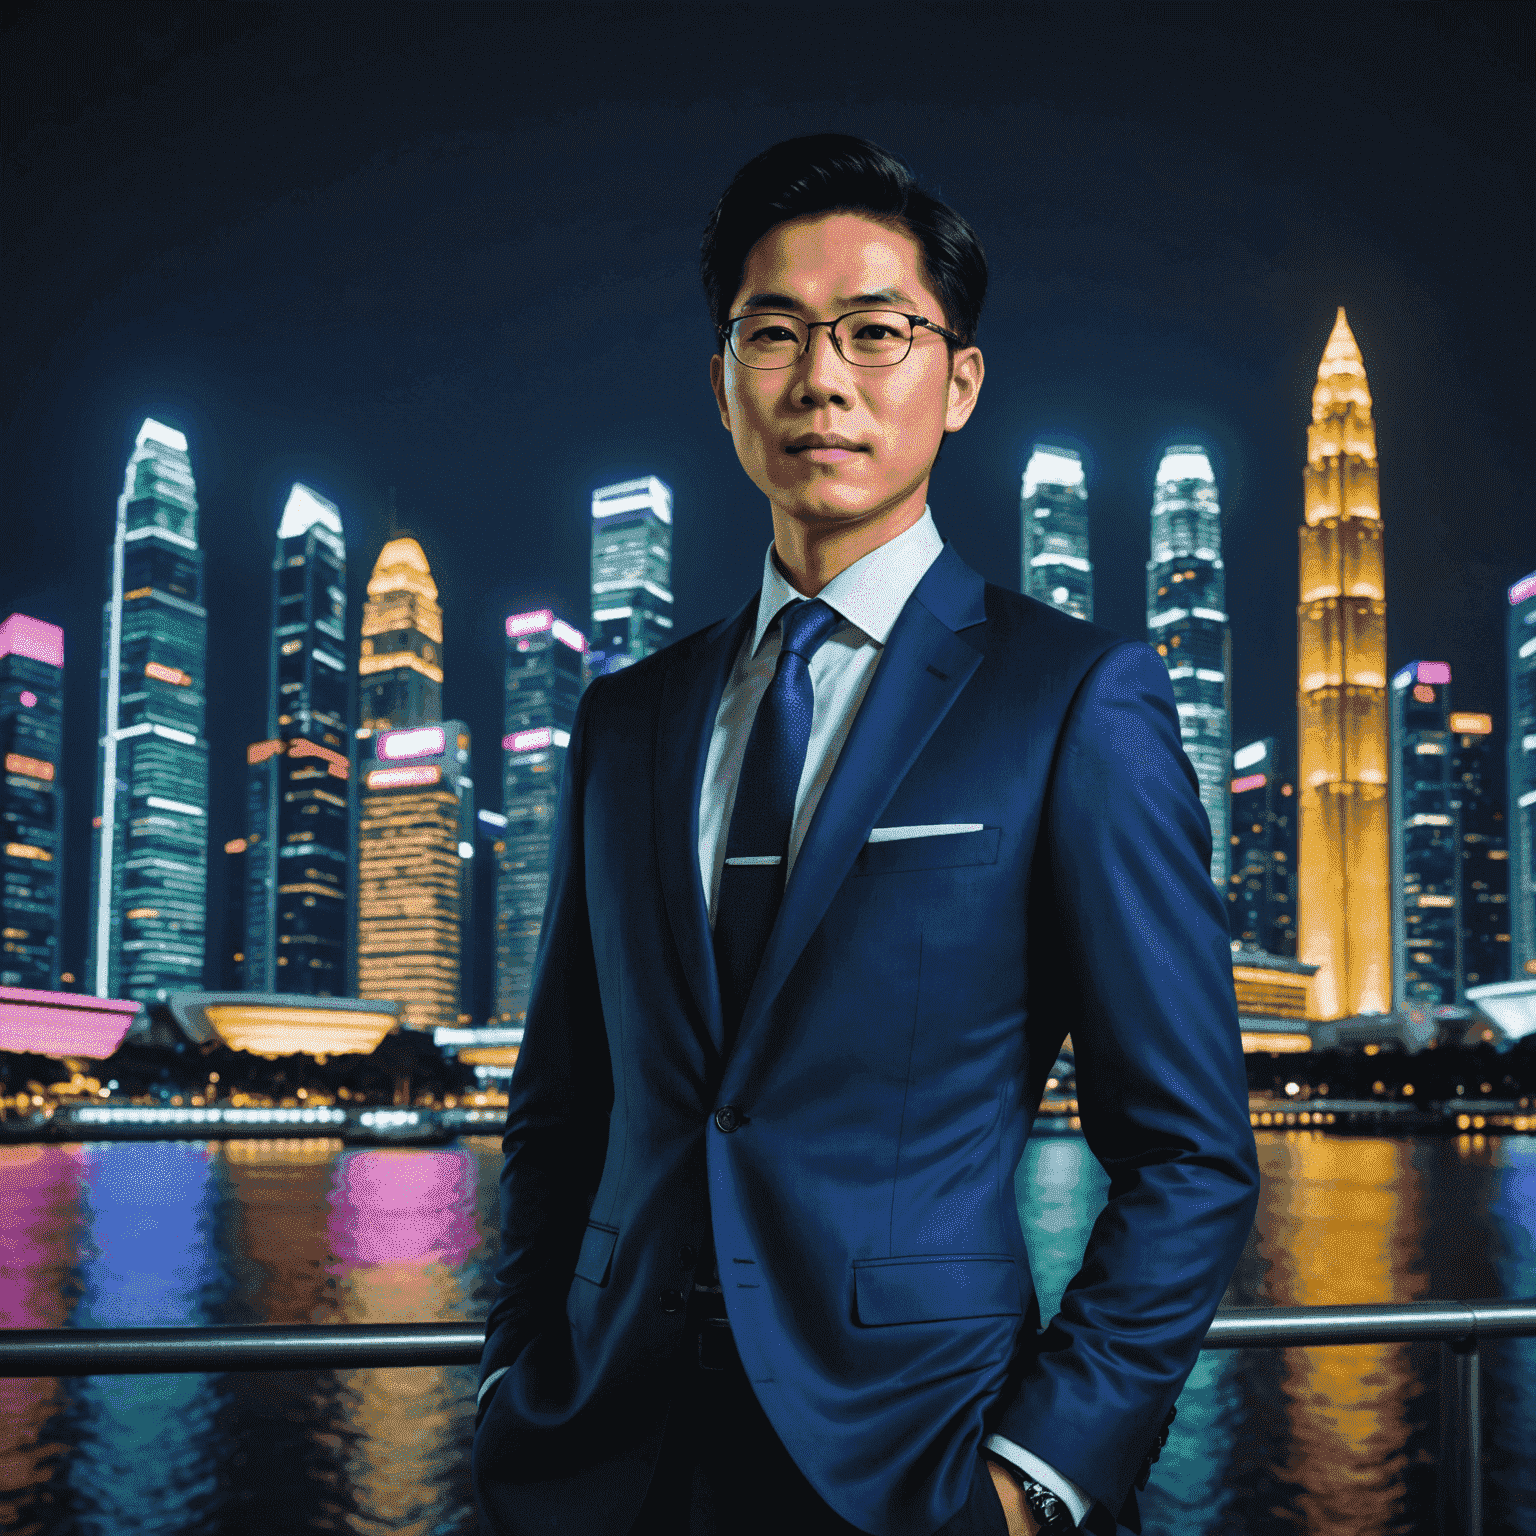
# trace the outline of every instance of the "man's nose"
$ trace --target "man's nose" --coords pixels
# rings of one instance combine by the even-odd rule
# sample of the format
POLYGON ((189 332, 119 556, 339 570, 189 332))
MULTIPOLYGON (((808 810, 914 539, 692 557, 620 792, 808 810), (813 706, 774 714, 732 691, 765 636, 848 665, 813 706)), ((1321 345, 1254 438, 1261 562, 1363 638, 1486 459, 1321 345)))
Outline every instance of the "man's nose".
POLYGON ((806 350, 800 361, 804 397, 809 400, 846 398, 851 389, 850 366, 837 350, 830 327, 818 326, 810 331, 806 350))

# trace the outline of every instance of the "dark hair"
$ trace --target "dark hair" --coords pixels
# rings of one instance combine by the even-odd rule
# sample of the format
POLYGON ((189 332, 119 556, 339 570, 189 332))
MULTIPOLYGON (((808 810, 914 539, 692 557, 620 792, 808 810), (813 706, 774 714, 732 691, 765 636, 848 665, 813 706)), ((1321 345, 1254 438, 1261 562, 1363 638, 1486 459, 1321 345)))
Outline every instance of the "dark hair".
POLYGON ((945 324, 970 344, 974 339, 987 286, 987 261, 973 228, 954 210, 919 187, 910 169, 898 158, 869 141, 851 135, 826 133, 786 140, 757 155, 736 173, 707 222, 701 248, 701 276, 712 318, 718 328, 726 323, 749 252, 762 236, 781 223, 804 216, 842 210, 860 212, 905 230, 917 240, 923 252, 925 274, 943 304, 945 324))

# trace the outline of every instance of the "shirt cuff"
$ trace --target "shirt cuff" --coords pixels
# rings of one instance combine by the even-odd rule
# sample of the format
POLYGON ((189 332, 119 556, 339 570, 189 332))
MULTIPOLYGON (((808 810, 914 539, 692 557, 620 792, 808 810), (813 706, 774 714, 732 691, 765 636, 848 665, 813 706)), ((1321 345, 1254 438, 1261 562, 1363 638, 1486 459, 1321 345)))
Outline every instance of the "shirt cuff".
POLYGON ((487 1394, 510 1367, 504 1366, 492 1372, 478 1388, 476 1403, 477 1408, 487 1394))
POLYGON ((985 1442, 985 1449, 1052 1491, 1066 1504, 1076 1524, 1081 1525, 1093 1502, 1075 1483, 1033 1453, 1002 1436, 994 1434, 985 1442))

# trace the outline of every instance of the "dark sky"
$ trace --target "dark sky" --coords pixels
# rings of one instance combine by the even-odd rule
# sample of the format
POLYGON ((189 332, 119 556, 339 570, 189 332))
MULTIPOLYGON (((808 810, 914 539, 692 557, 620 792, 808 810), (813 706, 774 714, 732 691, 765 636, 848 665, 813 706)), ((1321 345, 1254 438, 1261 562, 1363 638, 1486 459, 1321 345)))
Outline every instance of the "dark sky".
POLYGON ((989 372, 976 416, 946 450, 930 495, 941 530, 989 580, 1019 585, 1018 475, 1037 434, 1065 434, 1087 450, 1098 620, 1141 637, 1152 474, 1163 447, 1194 439, 1212 450, 1223 508, 1234 661, 1234 740, 1294 735, 1296 544, 1310 387, 1338 303, 1347 306, 1376 399, 1388 575, 1389 661, 1449 659, 1457 706, 1503 712, 1503 586, 1536 565, 1533 471, 1533 13, 1518 5, 1001 5, 137 4, 15 6, 3 30, 3 492, 0 600, 67 629, 68 962, 83 948, 104 558, 125 461, 145 414, 186 430, 198 489, 207 574, 214 847, 239 831, 244 744, 264 734, 269 560, 286 487, 299 477, 339 503, 347 529, 354 630, 368 572, 386 533, 389 486, 432 563, 446 610, 445 712, 471 723, 481 804, 498 805, 503 614, 535 594, 586 612, 587 501, 594 485, 654 471, 674 487, 676 631, 684 635, 745 599, 770 533, 765 505, 738 467, 706 387, 712 337, 696 278, 699 233, 731 172, 771 141, 824 128, 862 133, 899 152, 979 229, 993 277, 980 334, 989 372))

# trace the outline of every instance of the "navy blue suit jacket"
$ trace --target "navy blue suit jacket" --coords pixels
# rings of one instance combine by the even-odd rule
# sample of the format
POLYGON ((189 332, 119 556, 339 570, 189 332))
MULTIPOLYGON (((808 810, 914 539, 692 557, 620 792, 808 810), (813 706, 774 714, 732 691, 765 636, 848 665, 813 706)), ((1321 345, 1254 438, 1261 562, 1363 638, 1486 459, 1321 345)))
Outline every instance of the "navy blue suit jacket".
POLYGON ((685 1322, 661 1294, 687 1291, 709 1212, 733 1336, 766 1414, 807 1477, 833 1509, 874 1536, 928 1534, 962 1506, 983 1439, 996 1431, 1031 1449, 1116 1512, 1189 1371, 1250 1227, 1258 1193, 1224 907, 1208 876, 1209 834, 1163 664, 1149 648, 989 585, 946 547, 902 610, 798 856, 733 1048, 726 1057, 698 853, 699 790, 718 702, 756 605, 588 689, 570 739, 542 943, 505 1128, 502 1252, 481 1375, 510 1366, 491 1392, 474 1448, 477 1492, 501 1530, 624 1530, 643 1496, 664 1423, 666 1386, 685 1322), (1043 1334, 1012 1181, 1050 1069, 1069 1030, 1075 1045, 1083 1134, 1110 1177, 1109 1199, 1056 1319, 1043 1334), (872 827, 978 822, 973 833, 868 843, 872 827), (712 1116, 729 1103, 745 1122, 726 1133, 712 1116))

